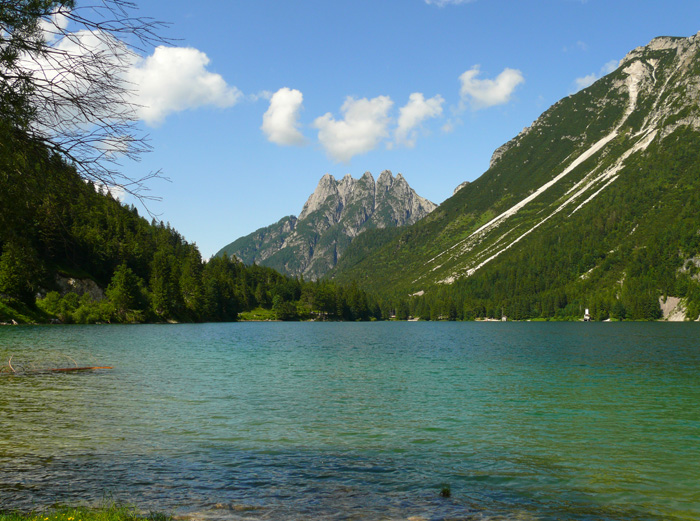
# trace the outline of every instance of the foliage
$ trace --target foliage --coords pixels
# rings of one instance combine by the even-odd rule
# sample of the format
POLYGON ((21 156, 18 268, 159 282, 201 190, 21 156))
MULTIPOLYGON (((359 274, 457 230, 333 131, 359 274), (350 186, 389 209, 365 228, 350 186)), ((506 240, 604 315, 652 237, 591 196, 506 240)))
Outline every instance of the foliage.
POLYGON ((42 270, 35 251, 30 245, 16 240, 6 242, 2 247, 0 258, 0 297, 10 302, 17 301, 27 304, 33 303, 35 290, 40 278, 42 270))
POLYGON ((70 323, 169 321, 236 321, 240 313, 260 307, 274 312, 279 320, 320 318, 350 320, 380 318, 379 313, 370 313, 368 308, 380 309, 365 293, 355 288, 346 290, 334 284, 311 283, 284 276, 269 268, 247 265, 223 255, 204 262, 198 249, 165 223, 144 220, 133 207, 126 207, 107 195, 98 192, 92 184, 83 182, 74 168, 44 147, 23 138, 21 132, 13 131, 0 120, 0 176, 3 188, 0 193, 0 299, 4 306, 3 321, 24 317, 36 320, 46 316, 70 323), (60 294, 56 277, 93 280, 102 288, 106 288, 104 299, 93 300, 88 294, 60 294), (33 307, 37 294, 45 295, 37 301, 38 308, 33 307))
POLYGON ((136 127, 136 105, 125 73, 142 48, 165 42, 157 33, 163 24, 133 15, 134 4, 126 0, 101 0, 92 4, 67 0, 0 0, 0 118, 24 133, 25 139, 42 146, 72 163, 83 177, 104 186, 118 185, 138 196, 144 181, 158 174, 148 175, 141 179, 129 179, 117 169, 118 157, 135 158, 150 149, 136 127))
POLYGON ((673 48, 643 54, 648 71, 652 59, 656 61, 655 83, 641 86, 634 110, 628 115, 629 98, 624 67, 579 93, 562 100, 543 114, 535 123, 501 149, 486 174, 467 185, 422 221, 377 244, 354 242, 329 277, 345 285, 352 282, 391 301, 398 318, 413 316, 428 320, 470 320, 488 318, 567 320, 581 319, 587 307, 595 320, 653 320, 662 317, 659 302, 669 296, 681 297, 689 319, 700 316, 700 195, 700 133, 697 128, 699 109, 692 90, 697 83, 696 76, 683 76, 686 65, 679 65, 673 48), (477 234, 481 226, 539 190, 536 197, 499 224, 477 234), (574 166, 574 160, 605 136, 612 136, 604 148, 574 166), (572 206, 563 204, 574 190, 581 190, 581 197, 572 206), (647 147, 632 153, 644 136, 655 137, 647 147), (603 181, 587 184, 596 174, 611 172, 603 181), (569 166, 573 168, 557 182, 546 184, 569 166))
POLYGON ((441 484, 441 489, 439 495, 442 497, 447 498, 451 497, 451 486, 448 484, 443 484, 442 486, 441 484))
POLYGON ((349 320, 379 318, 368 311, 379 309, 362 290, 309 283, 281 275, 272 269, 250 266, 222 255, 203 263, 200 252, 167 224, 143 219, 134 207, 126 207, 113 199, 104 186, 127 180, 108 165, 118 151, 130 156, 140 153, 143 142, 132 135, 133 111, 123 73, 139 46, 161 41, 154 31, 160 24, 132 15, 133 4, 124 0, 109 0, 78 6, 71 0, 0 0, 0 221, 0 308, 3 320, 45 318, 71 323, 167 321, 235 321, 241 312, 261 307, 273 311, 279 320, 319 317, 349 320), (71 279, 91 280, 107 292, 82 291, 66 292, 59 282, 71 279), (54 45, 63 38, 70 38, 71 46, 54 45), (332 305, 328 304, 328 294, 333 294, 332 305))

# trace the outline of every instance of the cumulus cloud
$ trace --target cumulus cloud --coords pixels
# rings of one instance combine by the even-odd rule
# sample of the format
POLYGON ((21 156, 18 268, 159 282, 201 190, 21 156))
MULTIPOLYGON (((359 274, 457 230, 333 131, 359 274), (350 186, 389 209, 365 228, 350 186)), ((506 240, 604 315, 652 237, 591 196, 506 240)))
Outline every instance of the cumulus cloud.
POLYGON ((582 77, 576 78, 574 82, 575 84, 575 93, 593 84, 600 77, 596 73, 592 73, 582 77))
POLYGON ((480 67, 477 65, 465 72, 459 77, 461 84, 460 93, 463 103, 468 101, 474 109, 479 109, 504 104, 510 101, 514 89, 520 84, 524 82, 524 78, 520 70, 508 68, 504 69, 495 79, 478 79, 477 77, 480 73, 480 67))
POLYGON ((399 109, 399 116, 395 136, 396 143, 411 147, 415 145, 417 130, 424 120, 441 116, 443 111, 442 106, 444 102, 442 96, 438 95, 426 100, 422 93, 412 93, 409 97, 409 102, 404 106, 399 109))
POLYGON ((281 145, 298 145, 304 143, 304 137, 299 130, 299 113, 301 109, 303 100, 303 95, 299 90, 291 89, 285 87, 280 89, 271 96, 269 108, 263 116, 263 123, 261 128, 267 137, 269 141, 281 145))
POLYGON ((453 118, 446 120, 446 122, 441 126, 441 131, 446 134, 453 132, 457 126, 462 124, 462 121, 458 118, 451 119, 453 118))
MULTIPOLYGON (((138 56, 129 50, 125 44, 106 33, 84 30, 68 33, 60 33, 67 28, 68 20, 64 13, 58 12, 39 22, 45 41, 59 52, 38 56, 22 56, 22 67, 35 76, 35 83, 42 86, 53 86, 65 97, 95 96, 91 81, 86 80, 85 76, 102 73, 102 68, 96 67, 96 71, 72 70, 71 65, 79 63, 82 57, 102 64, 103 69, 112 67, 111 72, 117 75, 116 82, 123 81, 122 86, 128 91, 125 101, 134 105, 134 116, 150 125, 158 125, 171 113, 208 105, 226 108, 237 103, 244 95, 235 87, 229 86, 221 76, 207 70, 210 60, 203 52, 193 48, 158 46, 149 57, 138 56), (92 60, 90 56, 99 56, 99 60, 92 60)), ((116 108, 106 100, 103 113, 98 110, 92 115, 107 119, 116 108)), ((89 123, 82 114, 76 113, 67 117, 76 125, 89 123)))
POLYGON ((223 108, 235 105, 244 96, 236 87, 228 85, 221 75, 209 72, 206 68, 210 61, 206 54, 196 49, 187 47, 172 47, 158 46, 152 55, 144 59, 139 59, 128 72, 128 79, 135 87, 134 100, 139 106, 137 110, 138 117, 148 124, 153 126, 161 124, 166 116, 172 113, 209 105, 223 108))
POLYGON ((574 92, 577 92, 593 84, 594 82, 617 69, 619 65, 619 60, 611 60, 604 65, 598 73, 591 73, 585 76, 574 79, 574 92))
POLYGON ((57 9, 50 17, 39 20, 39 28, 43 35, 44 39, 47 43, 51 43, 57 40, 59 37, 67 27, 69 21, 64 10, 65 8, 57 9))
POLYGON ((476 0, 425 0, 425 3, 429 5, 435 5, 439 7, 443 7, 447 5, 456 5, 474 2, 476 0))
POLYGON ((343 120, 336 120, 330 112, 314 120, 314 127, 319 129, 318 136, 319 141, 330 157, 337 161, 347 162, 355 155, 365 153, 375 148, 383 138, 388 136, 388 127, 390 120, 388 113, 394 103, 388 96, 379 96, 369 100, 365 98, 357 100, 352 97, 347 97, 341 108, 343 120))

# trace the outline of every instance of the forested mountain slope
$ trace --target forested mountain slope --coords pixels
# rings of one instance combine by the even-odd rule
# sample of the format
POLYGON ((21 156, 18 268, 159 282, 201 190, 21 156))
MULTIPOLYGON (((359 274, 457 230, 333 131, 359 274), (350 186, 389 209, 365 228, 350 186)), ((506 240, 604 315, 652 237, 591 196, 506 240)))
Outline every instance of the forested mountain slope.
POLYGON ((204 262, 197 248, 168 225, 140 217, 134 207, 127 207, 80 177, 72 166, 31 139, 11 122, 0 117, 0 322, 57 321, 65 322, 224 321, 238 320, 239 313, 260 307, 269 310, 268 318, 288 319, 307 318, 320 315, 325 318, 354 320, 386 317, 390 314, 356 287, 343 288, 331 283, 304 282, 282 275, 270 268, 246 265, 225 256, 204 262))
POLYGON ((616 70, 586 89, 556 103, 520 134, 495 152, 488 172, 460 190, 428 216, 367 256, 354 255, 351 249, 332 274, 339 281, 356 280, 364 287, 397 296, 417 295, 410 300, 411 311, 418 315, 498 316, 502 313, 515 318, 575 316, 590 307, 596 317, 657 318, 660 314, 659 297, 683 297, 689 316, 698 317, 700 300, 697 274, 700 262, 700 35, 687 38, 660 37, 628 54, 616 70))

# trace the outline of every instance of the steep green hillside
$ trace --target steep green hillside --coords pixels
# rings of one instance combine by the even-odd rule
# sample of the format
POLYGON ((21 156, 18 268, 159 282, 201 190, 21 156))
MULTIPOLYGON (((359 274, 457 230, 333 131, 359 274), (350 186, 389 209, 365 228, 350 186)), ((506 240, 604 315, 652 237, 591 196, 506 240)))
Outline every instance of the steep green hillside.
POLYGON ((415 314, 426 314, 422 307, 440 308, 436 315, 478 316, 507 314, 517 318, 582 315, 584 307, 593 309, 600 318, 607 317, 612 306, 629 318, 656 318, 660 312, 658 298, 670 295, 688 298, 689 314, 697 316, 696 303, 700 221, 698 194, 700 173, 699 38, 657 38, 646 47, 632 50, 617 70, 586 89, 557 103, 518 136, 495 152, 488 172, 459 191, 426 218, 359 262, 351 250, 331 275, 338 281, 356 280, 364 287, 399 297, 418 294, 410 303, 415 314))

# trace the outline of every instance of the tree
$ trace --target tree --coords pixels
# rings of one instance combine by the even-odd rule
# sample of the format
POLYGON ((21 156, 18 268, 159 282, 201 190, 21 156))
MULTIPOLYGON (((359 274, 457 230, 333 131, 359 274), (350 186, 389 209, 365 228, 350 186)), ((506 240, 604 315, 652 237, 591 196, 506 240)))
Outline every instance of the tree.
POLYGON ((35 251, 30 245, 19 242, 8 242, 3 245, 0 257, 0 297, 11 302, 16 301, 32 305, 34 301, 34 293, 39 281, 42 272, 42 268, 35 251))
POLYGON ((179 277, 176 255, 164 248, 160 248, 155 252, 151 266, 151 274, 149 283, 151 291, 151 305, 154 312, 165 319, 169 317, 178 310, 180 302, 179 277))
POLYGON ((149 174, 139 179, 131 179, 118 171, 118 157, 136 159, 150 148, 136 129, 136 108, 125 73, 142 48, 165 41, 156 34, 162 23, 132 15, 136 5, 126 0, 101 0, 93 4, 77 6, 74 0, 0 0, 0 119, 8 121, 32 141, 43 145, 72 163, 83 178, 92 180, 102 187, 119 186, 141 199, 145 181, 160 174, 149 174))
POLYGON ((128 312, 135 310, 140 310, 144 304, 141 291, 140 280, 124 262, 115 271, 111 282, 106 291, 106 295, 109 300, 114 306, 117 314, 121 320, 125 319, 128 312))
POLYGON ((277 320, 288 321, 297 320, 299 317, 296 306, 293 302, 286 301, 279 295, 274 295, 272 309, 275 313, 277 320))
POLYGON ((200 253, 196 248, 192 248, 188 253, 182 264, 181 273, 179 283, 181 294, 185 308, 190 312, 190 318, 198 317, 201 312, 204 290, 202 284, 202 277, 203 267, 200 253))

